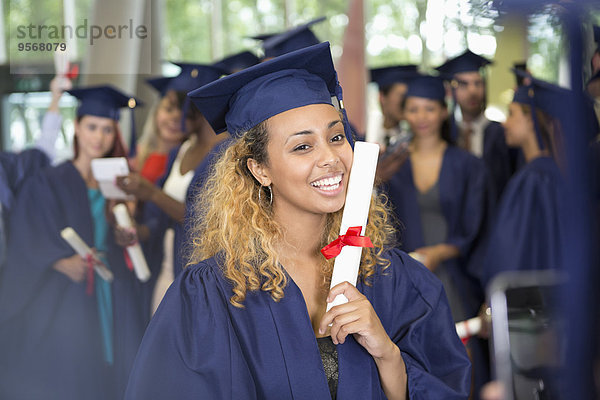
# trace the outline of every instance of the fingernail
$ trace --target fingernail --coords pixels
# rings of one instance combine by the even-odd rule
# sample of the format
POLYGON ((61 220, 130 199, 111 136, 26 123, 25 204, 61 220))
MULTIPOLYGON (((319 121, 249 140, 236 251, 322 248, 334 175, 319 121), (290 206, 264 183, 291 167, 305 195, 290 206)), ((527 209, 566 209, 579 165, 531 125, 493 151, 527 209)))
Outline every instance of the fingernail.
POLYGON ((319 328, 318 332, 320 333, 318 334, 324 334, 324 329, 323 328, 319 328))

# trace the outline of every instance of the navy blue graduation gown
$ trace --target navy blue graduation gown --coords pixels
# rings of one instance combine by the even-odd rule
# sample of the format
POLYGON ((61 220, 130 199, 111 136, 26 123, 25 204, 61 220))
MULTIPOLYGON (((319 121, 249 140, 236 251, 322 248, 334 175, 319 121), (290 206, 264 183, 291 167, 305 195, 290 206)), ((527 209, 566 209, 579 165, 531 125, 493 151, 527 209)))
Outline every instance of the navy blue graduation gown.
POLYGON ((8 216, 14 202, 15 198, 26 179, 49 165, 49 160, 46 154, 39 150, 35 149, 29 149, 19 153, 5 152, 0 152, 0 269, 2 266, 6 256, 6 242, 8 234, 8 216))
MULTIPOLYGON (((185 269, 170 287, 149 326, 140 348, 127 390, 126 399, 162 399, 166 398, 189 399, 331 399, 314 333, 301 292, 291 278, 282 301, 274 302, 266 292, 249 292, 241 310, 229 304, 233 286, 224 278, 217 259, 213 258, 185 269)), ((370 287, 360 282, 356 287, 369 299, 389 336, 400 348, 407 370, 410 399, 467 399, 470 383, 470 365, 464 348, 456 334, 443 288, 438 280, 422 266, 399 250, 386 253, 392 264, 385 272, 375 274, 370 287)), ((337 399, 384 399, 375 362, 367 351, 349 335, 344 344, 338 345, 339 377, 337 399)))
POLYGON ((522 163, 522 153, 518 149, 508 147, 505 138, 504 129, 501 124, 495 121, 491 121, 484 129, 484 134, 483 153, 482 157, 489 172, 489 179, 492 180, 496 198, 499 198, 512 175, 519 168, 522 163))
POLYGON ((539 157, 526 164, 509 183, 500 201, 495 219, 486 242, 483 264, 483 280, 485 285, 499 272, 509 270, 525 270, 561 268, 561 251, 563 242, 561 226, 564 226, 565 214, 563 199, 565 189, 562 176, 554 160, 548 157, 539 157))
POLYGON ((7 261, 0 280, 0 352, 3 358, 0 368, 0 398, 38 399, 104 399, 118 397, 120 381, 122 390, 145 327, 135 296, 139 283, 124 265, 122 249, 114 252, 115 245, 112 236, 108 235, 108 263, 115 276, 113 284, 113 300, 115 364, 113 368, 104 362, 96 296, 86 295, 86 282, 76 283, 51 267, 56 260, 74 255, 74 250, 60 237, 60 230, 70 225, 90 247, 94 247, 94 225, 89 205, 87 186, 71 161, 56 167, 49 168, 27 181, 18 197, 10 217, 11 230, 7 261))
MULTIPOLYGON (((449 273, 459 293, 464 294, 463 309, 471 316, 475 316, 484 296, 473 271, 468 270, 468 259, 483 230, 493 206, 493 201, 486 170, 481 160, 465 151, 453 146, 448 146, 444 154, 438 181, 439 186, 441 210, 448 227, 447 237, 444 243, 456 246, 460 252, 460 256, 446 261, 442 265, 449 273)), ((409 158, 383 188, 387 194, 399 223, 399 233, 400 249, 410 252, 425 245, 417 197, 417 190, 414 183, 411 163, 409 158)))

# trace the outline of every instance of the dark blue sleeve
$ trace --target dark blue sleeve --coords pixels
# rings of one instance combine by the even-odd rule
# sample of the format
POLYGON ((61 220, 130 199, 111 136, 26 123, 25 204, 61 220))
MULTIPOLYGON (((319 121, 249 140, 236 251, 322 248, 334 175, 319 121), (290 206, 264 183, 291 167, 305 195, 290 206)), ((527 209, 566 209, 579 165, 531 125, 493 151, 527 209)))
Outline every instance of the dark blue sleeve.
POLYGON ((389 329, 390 336, 400 349, 407 368, 409 399, 467 399, 470 390, 471 366, 464 347, 457 335, 446 296, 441 283, 430 271, 406 254, 399 251, 390 252, 392 265, 387 273, 394 276, 394 292, 390 315, 391 321, 389 329))
MULTIPOLYGON (((27 178, 32 176, 39 171, 49 165, 49 160, 45 153, 36 149, 29 149, 18 153, 0 152, 0 175, 4 175, 5 182, 0 183, 0 185, 7 185, 12 196, 16 197, 27 178)), ((0 201, 3 201, 2 195, 0 195, 0 201)), ((0 194, 2 191, 0 188, 0 194)), ((4 202, 2 203, 6 206, 4 202)))
POLYGON ((213 272, 202 264, 186 269, 174 282, 168 290, 156 313, 152 319, 141 344, 130 378, 125 398, 129 400, 168 399, 251 399, 256 398, 256 389, 238 341, 231 324, 226 304, 228 300, 219 290, 213 272))

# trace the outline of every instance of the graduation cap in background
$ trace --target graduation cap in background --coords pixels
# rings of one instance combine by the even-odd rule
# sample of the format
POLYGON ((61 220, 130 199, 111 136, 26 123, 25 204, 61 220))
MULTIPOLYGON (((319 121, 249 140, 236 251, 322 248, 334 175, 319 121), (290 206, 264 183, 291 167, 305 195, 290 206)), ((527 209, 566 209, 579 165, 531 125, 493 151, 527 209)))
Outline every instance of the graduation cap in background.
POLYGON ((514 95, 513 102, 527 105, 531 107, 532 111, 531 113, 536 135, 540 149, 544 149, 545 145, 542 138, 538 120, 534 110, 537 109, 541 110, 550 116, 560 121, 562 128, 568 127, 569 114, 569 108, 563 105, 572 101, 574 95, 573 91, 532 77, 528 72, 512 69, 513 73, 527 79, 523 79, 525 83, 517 88, 514 95))
POLYGON ((160 77, 148 79, 145 81, 156 89, 160 94, 163 98, 167 92, 171 90, 179 92, 187 92, 219 78, 229 73, 228 69, 221 65, 214 65, 198 64, 178 62, 170 62, 178 66, 182 69, 178 75, 171 77, 160 77))
MULTIPOLYGON (((178 92, 187 92, 220 78, 220 77, 229 73, 228 69, 218 65, 197 64, 178 62, 170 62, 178 66, 182 69, 178 75, 171 77, 162 77, 147 79, 147 83, 154 87, 160 94, 162 98, 171 90, 178 92)), ((182 107, 182 114, 181 129, 185 134, 185 125, 186 117, 189 111, 190 102, 187 96, 182 107)))
POLYGON ((211 125, 217 134, 227 131, 234 136, 238 136, 253 127, 273 116, 292 109, 313 104, 331 104, 340 108, 343 114, 343 121, 346 135, 349 141, 353 145, 352 135, 343 105, 342 92, 333 63, 328 41, 311 47, 298 50, 251 67, 213 82, 187 94, 211 125), (337 98, 338 105, 332 99, 337 98))
POLYGON ((600 26, 596 25, 594 25, 593 28, 594 42, 595 42, 597 46, 596 51, 599 52, 600 52, 600 26))
POLYGON ((212 64, 215 67, 225 70, 230 74, 254 65, 258 64, 260 60, 256 55, 249 51, 244 51, 226 57, 212 64))
POLYGON ((435 100, 444 101, 446 93, 442 77, 427 75, 418 75, 409 82, 407 91, 404 98, 413 97, 420 97, 435 100))
MULTIPOLYGON (((79 105, 76 112, 77 117, 81 117, 85 115, 89 115, 108 118, 118 121, 120 116, 120 109, 126 107, 133 109, 144 104, 132 96, 127 95, 110 85, 101 85, 68 90, 67 92, 79 100, 79 105)), ((135 155, 136 134, 134 116, 133 112, 131 112, 131 129, 129 155, 131 157, 135 155)))
POLYGON ((465 52, 458 56, 448 60, 436 69, 438 71, 446 77, 452 77, 457 73, 478 71, 485 66, 493 62, 479 55, 478 55, 467 49, 465 52))
POLYGON ((403 83, 407 84, 413 78, 419 75, 416 65, 398 65, 394 66, 390 66, 370 69, 371 81, 376 83, 381 91, 384 88, 389 87, 396 83, 403 83))
POLYGON ((264 58, 272 58, 297 50, 320 43, 320 41, 310 29, 311 26, 317 23, 324 21, 326 17, 320 17, 281 33, 261 35, 252 37, 258 40, 263 40, 262 47, 264 51, 264 58))

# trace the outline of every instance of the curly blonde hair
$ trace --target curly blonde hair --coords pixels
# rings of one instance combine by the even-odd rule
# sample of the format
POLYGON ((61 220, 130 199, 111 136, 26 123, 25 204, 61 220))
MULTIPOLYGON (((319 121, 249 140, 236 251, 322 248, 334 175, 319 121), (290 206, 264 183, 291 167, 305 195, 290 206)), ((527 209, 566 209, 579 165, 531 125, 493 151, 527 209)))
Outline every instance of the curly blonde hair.
MULTIPOLYGON (((224 256, 223 272, 225 277, 233 284, 233 294, 230 303, 241 308, 247 292, 260 290, 268 292, 275 302, 284 298, 284 289, 288 282, 288 277, 280 263, 276 248, 283 239, 282 229, 273 218, 268 194, 247 168, 247 159, 252 158, 259 163, 268 163, 267 152, 268 135, 266 123, 261 123, 230 144, 221 155, 201 192, 197 194, 194 204, 195 219, 192 223, 188 266, 219 254, 224 256)), ((387 198, 380 194, 374 194, 371 201, 369 221, 364 234, 370 237, 375 247, 363 249, 360 272, 360 278, 369 285, 366 279, 375 274, 377 265, 386 269, 390 263, 381 254, 390 246, 395 234, 387 207, 387 198)), ((321 238, 321 247, 337 238, 340 230, 343 209, 328 215, 325 229, 321 238)), ((333 268, 334 259, 328 260, 323 259, 322 267, 323 285, 329 285, 333 268)))

